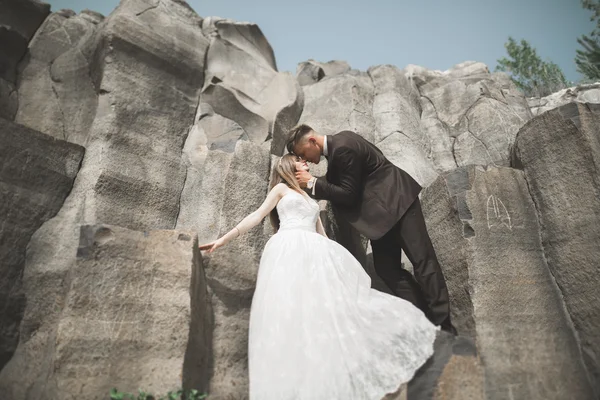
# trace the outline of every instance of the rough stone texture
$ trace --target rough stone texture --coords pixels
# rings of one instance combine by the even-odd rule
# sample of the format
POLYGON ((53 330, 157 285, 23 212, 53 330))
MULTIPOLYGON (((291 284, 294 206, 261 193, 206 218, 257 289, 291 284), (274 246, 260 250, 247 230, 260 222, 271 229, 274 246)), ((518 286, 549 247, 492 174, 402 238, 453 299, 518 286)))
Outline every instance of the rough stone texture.
POLYGON ((73 267, 81 224, 107 223, 137 230, 170 229, 175 226, 180 208, 179 201, 187 170, 182 160, 182 151, 189 128, 193 123, 203 79, 205 40, 200 29, 201 19, 185 3, 177 1, 159 1, 124 0, 98 29, 99 38, 91 70, 93 80, 98 86, 98 105, 88 137, 85 157, 72 191, 57 216, 46 222, 33 236, 28 248, 24 279, 27 304, 21 328, 18 354, 5 367, 0 378, 0 386, 16 388, 15 400, 35 398, 46 390, 46 380, 55 366, 42 360, 52 360, 54 356, 53 344, 57 336, 61 313, 69 289, 66 278, 73 267))
POLYGON ((397 67, 386 65, 370 68, 369 74, 373 82, 375 90, 372 112, 376 125, 374 142, 388 158, 393 163, 406 171, 422 185, 427 186, 439 176, 425 151, 427 142, 421 128, 419 92, 415 84, 407 78, 397 67))
POLYGON ((600 103, 600 83, 594 83, 563 89, 548 96, 544 97, 536 97, 528 98, 527 101, 533 115, 536 116, 550 110, 561 106, 571 102, 592 103, 600 103))
POLYGON ((325 78, 349 73, 351 71, 351 67, 347 62, 338 60, 332 60, 326 63, 322 63, 311 59, 307 61, 299 63, 297 67, 296 75, 299 83, 303 86, 315 83, 325 78))
MULTIPOLYGON (((271 48, 255 25, 235 23, 229 20, 207 20, 203 23, 204 33, 212 38, 207 60, 207 81, 196 114, 195 124, 191 128, 184 149, 184 162, 188 166, 184 189, 181 195, 177 227, 198 230, 201 243, 208 242, 227 232, 248 214, 258 208, 267 194, 271 164, 269 153, 279 154, 283 152, 285 134, 297 121, 303 106, 303 94, 295 80, 290 83, 288 75, 276 72, 271 48), (255 46, 251 48, 243 39, 248 37, 255 46), (227 62, 237 65, 237 69, 227 69, 227 62), (255 73, 262 77, 253 81, 255 73), (266 136, 272 126, 273 133, 266 136)), ((248 393, 247 350, 249 310, 262 248, 272 232, 266 221, 264 226, 259 226, 229 245, 226 251, 215 253, 205 263, 214 320, 213 344, 211 364, 211 399, 246 398, 248 393)))
POLYGON ((18 122, 58 138, 82 145, 86 145, 90 129, 95 117, 98 101, 95 85, 90 74, 90 64, 95 50, 98 44, 97 23, 91 21, 82 14, 77 16, 64 10, 52 14, 47 18, 31 42, 27 56, 20 65, 19 94, 19 108, 15 118, 18 122))
POLYGON ((407 400, 480 400, 486 398, 484 392, 485 381, 482 364, 473 340, 464 336, 454 336, 442 331, 438 335, 434 344, 434 354, 419 370, 408 384, 407 391, 407 400))
MULTIPOLYGON (((295 76, 278 72, 272 48, 256 24, 200 17, 182 0, 125 0, 107 19, 91 11, 60 10, 49 17, 32 40, 29 55, 21 60, 18 81, 0 80, 0 105, 6 114, 53 136, 86 145, 85 159, 62 209, 32 234, 22 278, 27 299, 17 352, 0 374, 0 394, 8 390, 14 400, 51 398, 73 390, 106 395, 106 384, 118 384, 124 389, 166 390, 182 380, 185 387, 208 387, 213 399, 235 399, 248 397, 247 356, 248 315, 261 252, 272 231, 267 221, 221 251, 200 261, 192 233, 156 232, 152 229, 186 229, 197 231, 201 243, 215 239, 260 205, 268 190, 270 168, 283 151, 285 133, 300 120, 326 135, 350 128, 379 146, 387 157, 428 187, 422 198, 428 226, 449 285, 454 319, 460 333, 476 339, 479 357, 468 339, 438 339, 435 355, 413 382, 390 397, 418 399, 592 398, 583 363, 593 379, 597 378, 598 328, 595 263, 597 250, 598 145, 596 113, 572 107, 525 126, 512 164, 526 172, 503 168, 474 168, 468 164, 507 165, 518 129, 532 117, 527 103, 504 73, 491 74, 483 63, 466 62, 442 72, 409 65, 403 70, 385 64, 358 72, 342 61, 301 63, 295 76), (180 303, 191 278, 193 303, 180 303), (187 275, 170 265, 183 257, 187 275), (186 326, 183 330, 165 323, 167 316, 186 326), (85 226, 79 259, 75 258, 80 240, 80 224, 85 226), (550 173, 559 173, 558 187, 549 178, 550 173), (523 134, 539 124, 541 133, 523 134)), ((387 291, 374 274, 368 242, 337 218, 331 207, 321 202, 322 217, 329 236, 348 246, 373 277, 373 287, 387 291)), ((30 42, 9 39, 18 30, 2 28, 12 44, 30 42)), ((317 176, 325 173, 326 161, 311 169, 317 176)), ((594 87, 580 96, 595 96, 594 87)))
POLYGON ((1 0, 0 5, 0 117, 13 121, 18 107, 18 102, 16 89, 17 77, 17 65, 26 53, 29 42, 50 11, 50 4, 29 0, 1 0))
MULTIPOLYGON (((460 169, 448 175, 445 179, 441 177, 424 192, 423 201, 431 235, 447 279, 454 311, 468 309, 467 304, 471 301, 477 345, 484 363, 486 399, 591 399, 592 395, 563 299, 560 295, 546 260, 539 233, 538 216, 522 172, 511 168, 494 168, 470 167, 460 169)), ((468 316, 454 316, 459 332, 472 332, 468 316)))
POLYGON ((84 154, 82 147, 62 141, 0 118, 0 295, 0 370, 8 361, 17 347, 19 327, 25 306, 25 295, 22 289, 21 279, 25 262, 25 249, 32 235, 44 222, 51 218, 58 212, 71 189, 84 154))
POLYGON ((511 82, 500 74, 490 74, 485 65, 480 63, 467 62, 458 65, 442 73, 413 68, 406 69, 406 74, 414 80, 421 94, 421 121, 427 144, 426 151, 439 172, 449 171, 457 167, 471 164, 503 166, 509 164, 511 147, 519 128, 532 116, 525 99, 511 82))
POLYGON ((136 229, 159 228, 170 228, 175 225, 179 211, 179 199, 186 175, 181 156, 188 129, 192 125, 203 77, 204 53, 207 43, 199 28, 202 19, 186 6, 174 1, 155 3, 150 1, 131 0, 122 2, 106 21, 102 31, 102 46, 95 52, 100 58, 94 66, 94 74, 101 73, 99 106, 91 132, 99 159, 94 166, 95 217, 102 221, 136 229), (158 25, 162 26, 160 32, 154 28, 158 25))
MULTIPOLYGON (((205 261, 206 274, 214 313, 214 322, 210 396, 216 400, 246 398, 248 392, 247 357, 249 312, 261 253, 268 236, 260 225, 228 245, 226 251, 219 251, 207 257, 205 261)), ((248 141, 238 141, 232 154, 217 150, 209 151, 203 168, 193 173, 200 174, 197 185, 202 197, 191 198, 187 206, 200 215, 194 216, 191 211, 180 215, 191 215, 190 220, 180 219, 177 226, 197 228, 202 243, 208 242, 229 231, 247 215, 258 208, 267 194, 270 169, 269 142, 261 145, 248 141)))
POLYGON ((411 174, 419 183, 426 186, 435 180, 438 174, 469 164, 490 165, 509 165, 511 146, 518 130, 532 116, 525 99, 504 73, 490 74, 485 64, 471 62, 461 63, 445 72, 433 71, 410 65, 403 70, 387 65, 371 67, 367 74, 349 70, 306 84, 305 78, 323 75, 316 67, 318 63, 310 61, 298 66, 298 79, 304 85, 305 105, 300 121, 310 125, 322 134, 333 134, 345 129, 353 130, 378 146, 390 160, 411 174))
POLYGON ((355 76, 346 74, 332 77, 316 84, 303 87, 305 98, 305 105, 299 123, 306 123, 322 134, 334 134, 342 130, 351 130, 374 142, 375 121, 372 115, 374 92, 374 88, 371 80, 368 75, 355 76))
POLYGON ((538 116, 522 128, 515 143, 514 165, 523 169, 541 226, 541 239, 548 266, 557 283, 578 336, 578 341, 591 381, 595 383, 596 398, 600 395, 600 304, 598 300, 600 247, 600 150, 600 105, 592 104, 570 103, 538 116))
POLYGON ((211 105, 214 112, 239 124, 246 132, 250 140, 260 143, 268 139, 272 139, 272 154, 281 155, 284 149, 285 137, 289 129, 295 125, 302 111, 303 101, 302 91, 297 81, 291 74, 277 72, 273 50, 257 25, 212 17, 204 19, 202 26, 203 32, 211 40, 206 59, 206 76, 201 100, 211 105))
MULTIPOLYGON (((11 399, 26 398, 63 399, 105 399, 111 388, 116 387, 123 391, 136 392, 139 387, 159 395, 182 386, 182 376, 194 377, 185 384, 201 390, 206 389, 210 331, 210 314, 206 297, 206 285, 203 274, 202 259, 195 234, 189 231, 161 231, 139 232, 113 226, 100 225, 82 226, 76 262, 65 277, 67 290, 54 339, 48 350, 48 358, 35 361, 49 368, 50 373, 39 386, 24 394, 24 388, 4 385, 12 378, 11 373, 21 373, 31 369, 26 363, 19 369, 4 370, 0 379, 2 389, 11 399)), ((17 352, 12 365, 22 363, 24 359, 17 352)))
POLYGON ((426 220, 428 231, 434 246, 438 260, 442 267, 450 295, 452 319, 453 324, 460 334, 474 338, 476 334, 471 285, 469 281, 469 259, 470 259, 468 238, 472 237, 474 233, 471 224, 472 216, 465 202, 465 191, 470 189, 472 184, 467 170, 461 169, 449 175, 438 179, 434 183, 423 191, 421 200, 423 212, 426 220))

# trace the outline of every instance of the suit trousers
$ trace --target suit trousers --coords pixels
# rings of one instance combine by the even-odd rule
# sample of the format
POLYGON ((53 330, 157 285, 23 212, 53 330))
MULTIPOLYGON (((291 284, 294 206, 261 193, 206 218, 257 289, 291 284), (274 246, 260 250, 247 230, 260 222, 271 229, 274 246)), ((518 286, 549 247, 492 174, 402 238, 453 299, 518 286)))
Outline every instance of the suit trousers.
POLYGON ((434 248, 428 234, 419 199, 417 198, 391 230, 378 240, 370 240, 373 252, 374 269, 391 290, 393 294, 412 303, 423 311, 433 324, 438 325, 444 330, 456 334, 455 330, 451 323, 450 316, 449 294, 442 271, 437 259, 434 248), (401 267, 401 253, 402 249, 414 267, 414 276, 401 267))

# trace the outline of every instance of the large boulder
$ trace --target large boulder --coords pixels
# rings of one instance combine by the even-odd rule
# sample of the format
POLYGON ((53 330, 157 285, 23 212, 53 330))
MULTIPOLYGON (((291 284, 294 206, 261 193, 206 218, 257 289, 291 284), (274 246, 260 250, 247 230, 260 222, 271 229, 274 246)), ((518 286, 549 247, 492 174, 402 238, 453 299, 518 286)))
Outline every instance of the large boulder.
POLYGON ((485 377, 481 359, 474 342, 471 338, 464 336, 454 336, 446 332, 440 331, 434 343, 434 354, 416 373, 412 380, 408 383, 406 391, 406 400, 480 400, 485 399, 485 377))
POLYGON ((76 262, 75 255, 79 240, 79 226, 106 223, 140 231, 175 228, 180 206, 180 197, 186 176, 186 166, 182 159, 182 151, 189 127, 193 124, 203 79, 205 49, 209 43, 200 30, 201 19, 182 1, 123 0, 120 5, 97 29, 98 40, 90 70, 93 82, 97 84, 98 102, 94 120, 87 135, 86 154, 72 189, 59 213, 37 230, 29 243, 24 278, 27 301, 20 334, 19 355, 6 366, 0 381, 1 385, 19 388, 15 399, 28 398, 44 390, 45 378, 51 375, 55 354, 53 348, 59 329, 60 318, 69 290, 69 275, 76 262))
POLYGON ((595 384, 596 396, 600 395, 600 304, 598 300, 600 247, 600 160, 600 104, 568 103, 536 117, 523 127, 519 133, 515 144, 513 164, 523 170, 540 224, 541 241, 548 267, 559 288, 571 321, 577 333, 577 341, 591 380, 595 384))
POLYGON ((560 296, 540 235, 540 226, 534 202, 530 197, 526 175, 517 169, 471 166, 456 170, 440 178, 423 192, 423 207, 431 237, 448 283, 454 322, 459 332, 475 338, 485 370, 485 399, 592 399, 592 391, 584 369, 569 315, 564 310, 569 300, 560 296))
POLYGON ((18 72, 16 67, 26 53, 29 42, 50 11, 50 5, 36 0, 3 0, 0 4, 0 117, 10 120, 14 119, 18 106, 18 101, 16 88, 18 72))
MULTIPOLYGON (((248 374, 247 357, 249 312, 262 250, 270 232, 259 225, 223 249, 205 258, 205 266, 210 298, 212 303, 214 324, 212 347, 210 394, 215 399, 246 398, 248 391, 248 374)), ((239 140, 232 151, 228 152, 221 149, 207 151, 204 163, 195 168, 189 169, 181 217, 178 221, 178 228, 190 228, 198 231, 201 242, 205 243, 215 239, 229 231, 247 215, 257 209, 264 200, 268 190, 269 175, 271 168, 270 143, 258 144, 248 140, 239 140), (191 177, 194 189, 186 190, 191 177)), ((205 128, 233 125, 220 117, 215 117, 214 124, 203 124, 205 128)))
POLYGON ((84 154, 84 149, 80 146, 56 139, 18 124, 13 123, 0 118, 0 214, 2 222, 0 228, 0 327, 0 370, 9 361, 18 344, 19 328, 26 302, 21 279, 25 263, 26 246, 34 232, 45 222, 56 215, 71 190, 84 154))
POLYGON ((94 52, 98 44, 98 22, 87 18, 88 14, 73 15, 65 11, 50 14, 31 42, 27 56, 20 65, 19 106, 15 119, 18 122, 58 138, 85 146, 87 141, 90 128, 94 120, 98 104, 97 87, 90 74, 90 64, 93 60, 94 52))
POLYGON ((356 75, 345 74, 335 76, 312 85, 304 86, 305 105, 299 122, 308 124, 321 134, 334 134, 343 130, 351 130, 371 141, 375 140, 375 122, 372 113, 374 94, 374 88, 370 77, 366 74, 356 75))
POLYGON ((561 106, 571 102, 592 103, 600 103, 600 83, 592 83, 563 89, 547 96, 543 97, 534 97, 526 99, 531 110, 532 114, 536 116, 550 110, 561 106))
POLYGON ((437 178, 438 174, 426 152, 427 144, 427 138, 423 133, 420 118, 421 113, 419 92, 413 81, 409 80, 401 70, 393 66, 385 65, 370 68, 368 72, 373 82, 375 91, 372 112, 375 123, 375 134, 374 143, 378 146, 391 162, 405 170, 423 186, 427 186, 437 178))
POLYGON ((94 197, 92 215, 101 221, 137 229, 174 228, 179 211, 179 200, 186 174, 186 169, 181 157, 188 130, 193 123, 203 79, 204 57, 208 42, 199 29, 202 19, 183 2, 175 1, 161 2, 133 0, 122 2, 105 22, 101 32, 102 37, 93 68, 94 75, 98 74, 100 96, 95 120, 91 128, 88 150, 94 148, 93 154, 99 157, 90 166, 90 182, 93 186, 94 197))
MULTIPOLYGON (((202 260, 195 234, 189 231, 160 231, 140 232, 109 225, 81 226, 76 262, 69 269, 65 295, 53 307, 62 307, 62 312, 56 318, 57 327, 47 342, 35 334, 35 326, 26 326, 25 331, 34 331, 28 342, 37 346, 21 347, 9 364, 0 375, 0 389, 9 399, 26 399, 41 398, 51 400, 82 398, 104 400, 113 386, 124 392, 136 392, 139 387, 151 393, 163 395, 184 385, 188 389, 206 390, 210 347, 210 318, 202 260), (32 372, 41 369, 48 373, 41 376, 32 372)), ((49 293, 42 283, 28 280, 28 289, 49 293)))
POLYGON ((206 61, 206 77, 202 95, 202 101, 209 104, 216 113, 239 124, 246 132, 250 140, 259 143, 272 139, 272 153, 280 156, 284 149, 286 135, 289 129, 295 125, 302 111, 303 103, 303 94, 297 81, 291 74, 277 72, 273 50, 257 25, 213 17, 204 19, 202 26, 203 32, 210 40, 206 61))
POLYGON ((312 59, 299 63, 297 67, 296 76, 300 85, 303 86, 315 83, 325 78, 344 74, 351 71, 351 67, 347 62, 339 60, 332 60, 326 63, 322 63, 312 59))
POLYGON ((421 95, 421 116, 422 128, 428 144, 426 151, 430 155, 437 170, 441 172, 449 171, 457 167, 472 164, 505 166, 509 164, 511 147, 520 127, 531 118, 531 113, 524 97, 505 74, 501 73, 490 74, 484 64, 467 62, 456 66, 445 72, 436 74, 412 68, 405 73, 418 83, 417 86, 421 95))

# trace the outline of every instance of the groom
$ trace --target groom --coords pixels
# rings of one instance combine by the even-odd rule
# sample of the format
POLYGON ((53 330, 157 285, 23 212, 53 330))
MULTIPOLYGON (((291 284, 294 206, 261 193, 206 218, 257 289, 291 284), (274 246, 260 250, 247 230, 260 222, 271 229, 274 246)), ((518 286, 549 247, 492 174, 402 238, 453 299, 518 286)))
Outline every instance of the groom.
POLYGON ((288 151, 310 162, 318 164, 322 154, 328 159, 328 169, 325 177, 316 178, 306 171, 298 170, 296 176, 301 186, 315 198, 329 200, 339 213, 358 231, 371 240, 375 270, 395 295, 411 302, 422 310, 434 324, 449 332, 456 334, 456 330, 451 323, 448 292, 443 274, 427 231, 418 196, 421 187, 410 175, 387 160, 378 148, 354 132, 343 131, 331 136, 320 135, 307 125, 303 124, 291 130, 287 145, 288 151), (415 278, 401 267, 401 250, 403 250, 413 265, 415 278))

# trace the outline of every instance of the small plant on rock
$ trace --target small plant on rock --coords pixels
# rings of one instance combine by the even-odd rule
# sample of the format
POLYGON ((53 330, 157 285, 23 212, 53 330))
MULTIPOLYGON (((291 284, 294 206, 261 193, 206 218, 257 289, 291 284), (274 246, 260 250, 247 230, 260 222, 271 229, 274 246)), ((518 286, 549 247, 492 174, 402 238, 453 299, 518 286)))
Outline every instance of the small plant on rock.
POLYGON ((169 391, 165 396, 157 397, 144 391, 139 389, 137 395, 132 393, 120 392, 114 387, 110 392, 110 400, 201 400, 207 398, 207 394, 202 394, 194 389, 187 391, 181 389, 176 391, 169 391))

